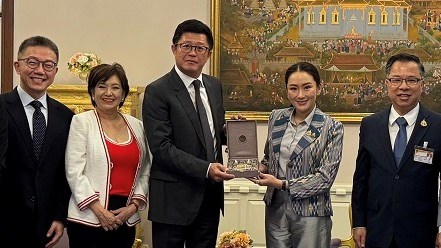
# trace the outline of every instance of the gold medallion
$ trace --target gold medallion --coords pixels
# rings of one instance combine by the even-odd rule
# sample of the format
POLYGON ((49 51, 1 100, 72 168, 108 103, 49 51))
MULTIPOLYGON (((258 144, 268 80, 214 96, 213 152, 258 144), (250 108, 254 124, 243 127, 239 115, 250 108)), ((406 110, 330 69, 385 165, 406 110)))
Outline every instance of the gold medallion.
POLYGON ((310 137, 315 138, 315 133, 314 133, 310 130, 309 129, 306 133, 306 135, 310 137))

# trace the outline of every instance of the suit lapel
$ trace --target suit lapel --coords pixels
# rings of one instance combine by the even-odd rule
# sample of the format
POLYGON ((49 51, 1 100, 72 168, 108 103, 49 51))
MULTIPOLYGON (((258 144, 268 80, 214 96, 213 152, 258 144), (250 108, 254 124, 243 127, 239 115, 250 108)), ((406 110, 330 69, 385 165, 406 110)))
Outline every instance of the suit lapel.
POLYGON ((171 72, 170 71, 171 78, 171 82, 176 92, 176 96, 180 102, 189 118, 196 132, 198 137, 203 145, 205 146, 205 141, 203 135, 202 128, 199 121, 198 115, 188 92, 184 84, 174 68, 173 68, 171 72))
POLYGON ((277 157, 279 156, 281 143, 283 137, 287 127, 288 123, 293 112, 294 108, 288 108, 280 113, 279 116, 275 116, 275 119, 273 127, 271 133, 271 139, 273 150, 274 155, 277 157))
POLYGON ((293 160, 307 147, 320 136, 322 128, 324 124, 324 113, 320 111, 320 110, 316 108, 315 112, 312 119, 311 123, 308 129, 299 141, 295 147, 292 154, 291 154, 290 158, 291 162, 293 160))
MULTIPOLYGON (((215 114, 216 108, 218 105, 214 100, 218 98, 215 95, 215 91, 213 87, 212 81, 208 79, 209 78, 203 75, 203 81, 206 92, 208 97, 209 103, 211 110, 213 122, 214 127, 217 127, 218 125, 219 120, 217 119, 217 115, 215 114)), ((215 129, 216 145, 216 147, 220 147, 221 138, 217 128, 213 128, 215 129)))
POLYGON ((389 121, 390 107, 389 109, 384 111, 380 113, 379 117, 379 121, 377 123, 378 125, 376 129, 380 132, 380 143, 382 147, 381 151, 383 152, 384 151, 386 157, 390 164, 392 169, 395 171, 397 168, 391 144, 390 136, 389 131, 389 121))
POLYGON ((29 125, 24 108, 20 99, 18 95, 17 88, 16 88, 11 92, 6 94, 5 99, 7 106, 7 110, 10 115, 10 119, 12 119, 20 133, 30 156, 33 157, 33 146, 32 137, 30 132, 29 125))
POLYGON ((48 151, 51 146, 51 144, 56 136, 57 124, 58 123, 62 122, 62 120, 59 120, 59 115, 57 114, 58 108, 53 102, 53 99, 48 96, 47 95, 48 116, 48 121, 45 134, 39 161, 38 166, 40 166, 45 159, 48 153, 48 151))
POLYGON ((414 153, 413 151, 415 146, 418 145, 432 124, 430 120, 430 113, 424 108, 420 105, 420 108, 415 125, 408 143, 406 146, 403 157, 400 164, 399 169, 401 169, 406 164, 409 159, 412 159, 414 153), (423 119, 425 123, 425 125, 422 125, 423 119))

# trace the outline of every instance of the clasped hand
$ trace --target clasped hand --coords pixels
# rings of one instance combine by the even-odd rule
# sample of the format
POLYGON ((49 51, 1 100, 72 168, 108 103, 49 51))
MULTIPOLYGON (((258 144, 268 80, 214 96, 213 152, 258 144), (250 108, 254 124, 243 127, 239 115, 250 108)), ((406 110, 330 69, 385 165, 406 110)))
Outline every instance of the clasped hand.
POLYGON ((92 202, 90 207, 97 217, 102 227, 105 231, 112 230, 116 230, 121 225, 136 212, 136 208, 132 205, 131 205, 114 210, 107 210, 97 201, 92 202))

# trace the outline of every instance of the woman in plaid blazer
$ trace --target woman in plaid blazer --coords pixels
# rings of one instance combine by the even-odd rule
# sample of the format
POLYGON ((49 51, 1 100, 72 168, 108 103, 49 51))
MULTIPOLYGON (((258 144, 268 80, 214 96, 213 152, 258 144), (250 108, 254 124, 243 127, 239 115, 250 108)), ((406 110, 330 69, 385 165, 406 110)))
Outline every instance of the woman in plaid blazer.
POLYGON ((343 140, 343 125, 324 113, 316 107, 316 98, 321 89, 319 73, 315 66, 306 62, 300 62, 288 68, 285 77, 288 98, 292 106, 288 108, 273 110, 269 117, 268 130, 268 136, 265 147, 265 155, 260 169, 261 173, 258 179, 252 179, 256 184, 268 186, 264 199, 266 204, 265 223, 267 247, 289 248, 294 247, 310 248, 323 247, 328 247, 330 243, 332 223, 331 218, 332 212, 330 190, 336 176, 341 160, 343 140))

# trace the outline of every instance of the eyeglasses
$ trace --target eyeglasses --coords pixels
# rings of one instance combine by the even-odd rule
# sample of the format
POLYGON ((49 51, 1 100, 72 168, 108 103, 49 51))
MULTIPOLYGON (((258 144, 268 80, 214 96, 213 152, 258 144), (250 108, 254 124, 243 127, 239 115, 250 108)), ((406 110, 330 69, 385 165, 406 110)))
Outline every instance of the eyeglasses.
POLYGON ((409 85, 416 85, 421 81, 424 79, 420 78, 389 78, 385 80, 389 81, 393 86, 398 86, 402 84, 403 81, 409 85))
POLYGON ((33 57, 27 57, 29 58, 17 59, 20 61, 25 61, 26 65, 30 68, 32 69, 36 69, 41 64, 43 65, 43 69, 48 72, 52 71, 57 67, 57 63, 49 60, 45 61, 40 61, 37 59, 33 57))
POLYGON ((192 52, 190 51, 194 48, 196 53, 199 54, 205 54, 209 49, 209 47, 203 46, 192 45, 187 43, 179 43, 174 45, 179 46, 181 51, 186 52, 192 52))

